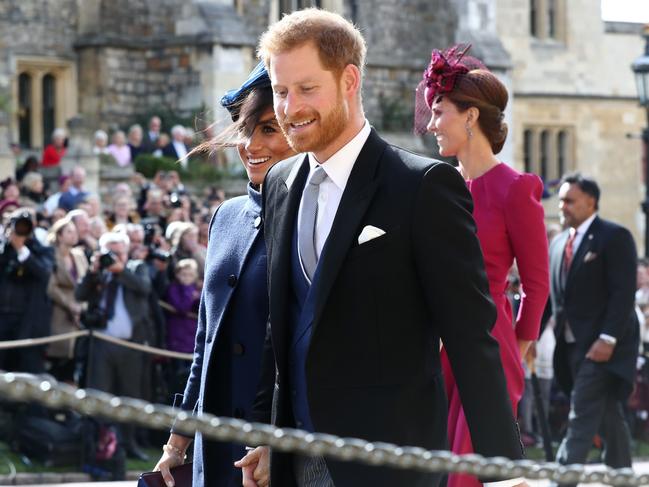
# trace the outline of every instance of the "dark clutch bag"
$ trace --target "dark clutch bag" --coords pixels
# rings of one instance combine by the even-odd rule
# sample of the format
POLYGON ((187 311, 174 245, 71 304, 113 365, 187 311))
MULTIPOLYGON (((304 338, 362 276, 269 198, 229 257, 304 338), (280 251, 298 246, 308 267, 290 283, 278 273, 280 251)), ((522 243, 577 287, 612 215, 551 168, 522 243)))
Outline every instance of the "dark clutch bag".
MULTIPOLYGON (((174 479, 176 487, 192 487, 192 477, 193 463, 190 462, 171 468, 170 471, 174 479)), ((138 482, 137 487, 167 487, 160 472, 149 472, 141 474, 138 482)))

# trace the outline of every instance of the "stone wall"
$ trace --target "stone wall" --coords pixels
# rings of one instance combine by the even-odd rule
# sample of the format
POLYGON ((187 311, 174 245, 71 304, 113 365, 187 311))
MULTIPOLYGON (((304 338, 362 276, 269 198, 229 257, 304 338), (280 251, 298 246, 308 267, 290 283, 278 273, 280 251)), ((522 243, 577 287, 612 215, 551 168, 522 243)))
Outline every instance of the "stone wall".
POLYGON ((56 56, 70 59, 74 57, 73 44, 76 38, 77 24, 77 0, 59 0, 55 1, 39 0, 1 0, 0 5, 0 52, 5 49, 19 55, 56 56))
MULTIPOLYGON (((559 125, 573 128, 575 137, 574 154, 574 165, 568 169, 580 171, 595 178, 601 186, 602 192, 600 212, 603 217, 611 219, 629 228, 634 235, 638 248, 642 248, 643 220, 639 205, 643 194, 643 183, 641 169, 642 141, 637 137, 628 137, 628 135, 639 135, 644 124, 644 114, 633 101, 572 98, 540 97, 529 98, 518 97, 514 109, 515 125, 513 129, 516 134, 521 134, 526 125, 559 125)), ((556 196, 544 201, 548 221, 558 221, 558 201, 556 196)), ((516 155, 516 168, 523 170, 523 148, 522 137, 517 137, 515 147, 516 155)))
POLYGON ((200 73, 194 68, 195 60, 200 54, 200 48, 189 45, 179 45, 144 49, 115 46, 81 48, 79 59, 80 110, 88 120, 94 120, 97 125, 106 128, 112 125, 124 126, 132 122, 137 115, 149 112, 155 107, 165 107, 181 115, 187 115, 202 105, 200 73))
POLYGON ((633 60, 643 52, 643 41, 638 33, 620 31, 608 32, 601 18, 600 3, 592 0, 572 0, 565 2, 566 9, 562 17, 565 24, 565 41, 533 39, 529 33, 529 3, 516 0, 498 0, 498 31, 505 46, 511 54, 514 64, 514 85, 517 93, 542 93, 594 95, 636 97, 634 81, 630 67, 633 60))
POLYGON ((352 11, 350 2, 345 2, 344 15, 348 18, 353 18, 366 39, 368 49, 366 74, 363 90, 363 99, 367 118, 376 126, 387 130, 408 132, 412 131, 412 116, 414 104, 414 91, 430 58, 431 50, 435 47, 445 47, 453 42, 457 22, 454 9, 448 0, 417 0, 405 2, 395 2, 391 0, 375 0, 371 2, 355 2, 357 9, 352 11))

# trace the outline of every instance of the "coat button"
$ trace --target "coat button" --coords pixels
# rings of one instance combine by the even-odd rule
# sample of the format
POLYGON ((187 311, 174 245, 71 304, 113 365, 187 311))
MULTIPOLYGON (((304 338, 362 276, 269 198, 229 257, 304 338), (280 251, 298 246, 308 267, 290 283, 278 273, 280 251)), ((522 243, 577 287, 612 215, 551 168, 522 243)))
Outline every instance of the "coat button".
POLYGON ((235 343, 233 346, 233 351, 234 355, 238 355, 240 356, 244 354, 244 346, 240 343, 235 343))
POLYGON ((237 283, 237 277, 233 274, 228 277, 227 282, 230 287, 235 287, 237 283))
POLYGON ((245 414, 243 409, 241 408, 235 408, 233 414, 235 418, 240 419, 244 418, 245 414))
POLYGON ((254 221, 254 226, 255 228, 259 228, 262 222, 262 220, 260 216, 257 216, 254 221))

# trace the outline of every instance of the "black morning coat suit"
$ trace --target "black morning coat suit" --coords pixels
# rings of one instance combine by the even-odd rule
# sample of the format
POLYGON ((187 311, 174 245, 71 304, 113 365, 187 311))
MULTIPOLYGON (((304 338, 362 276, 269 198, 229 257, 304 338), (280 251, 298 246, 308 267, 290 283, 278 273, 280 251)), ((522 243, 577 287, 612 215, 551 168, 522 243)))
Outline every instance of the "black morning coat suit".
MULTIPOLYGON (((497 343, 489 333, 496 318, 473 220, 471 197, 459 173, 450 165, 418 156, 387 144, 373 129, 354 165, 318 266, 320 273, 306 371, 309 407, 315 431, 433 449, 447 449, 447 403, 440 369, 439 338, 443 339, 456 374, 476 452, 484 455, 522 458, 522 449, 509 402, 497 343), (383 229, 386 234, 360 245, 356 239, 367 224, 383 229)), ((270 331, 277 373, 267 373, 256 404, 256 420, 268 422, 271 417, 275 426, 293 427, 287 354, 291 339, 288 324, 292 238, 301 195, 309 171, 308 156, 300 155, 272 167, 264 185, 264 212, 269 269, 270 331)), ((435 486, 439 475, 326 460, 336 487, 381 486, 435 486)), ((271 455, 271 486, 279 487, 295 486, 291 455, 277 452, 271 455)))
POLYGON ((624 399, 631 393, 634 380, 639 343, 639 327, 634 308, 637 258, 635 244, 628 230, 609 221, 596 217, 587 230, 574 256, 568 274, 563 283, 561 273, 564 251, 569 234, 568 229, 556 237, 550 245, 551 279, 551 298, 556 321, 555 332, 557 343, 554 358, 555 376, 561 388, 569 394, 573 386, 565 340, 565 323, 568 322, 576 340, 575 345, 581 355, 585 356, 591 346, 602 333, 615 337, 617 341, 611 360, 601 365, 620 378, 619 398, 624 399))

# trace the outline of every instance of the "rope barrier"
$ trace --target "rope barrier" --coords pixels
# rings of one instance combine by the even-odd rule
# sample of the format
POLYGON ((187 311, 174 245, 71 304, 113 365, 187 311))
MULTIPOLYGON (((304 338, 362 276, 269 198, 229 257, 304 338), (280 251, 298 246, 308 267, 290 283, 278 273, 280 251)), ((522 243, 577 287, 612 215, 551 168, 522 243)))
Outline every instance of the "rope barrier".
POLYGON ((103 417, 119 422, 129 422, 154 429, 168 429, 173 426, 176 431, 188 434, 200 431, 205 437, 219 441, 229 441, 250 445, 267 445, 278 450, 297 452, 307 455, 325 456, 345 461, 355 461, 372 465, 435 472, 458 472, 492 478, 510 478, 547 479, 561 483, 603 483, 615 486, 637 486, 649 484, 649 474, 635 475, 632 469, 608 469, 586 472, 584 465, 560 465, 556 463, 538 463, 528 460, 511 460, 504 458, 485 458, 476 454, 458 456, 447 451, 432 451, 417 447, 400 446, 386 443, 371 443, 360 439, 339 437, 331 435, 286 428, 282 429, 272 426, 205 414, 194 417, 191 413, 130 398, 121 398, 98 391, 78 389, 68 385, 26 374, 2 373, 0 377, 0 394, 17 401, 36 401, 52 408, 66 407, 86 415, 103 417))
MULTIPOLYGON (((154 355, 180 359, 189 361, 193 360, 193 354, 182 353, 132 342, 114 337, 98 331, 92 331, 92 336, 102 340, 116 344, 131 349, 140 351, 154 355)), ((91 335, 91 330, 81 330, 77 331, 45 337, 0 342, 0 350, 4 349, 21 348, 47 344, 71 339, 91 335)))
POLYGON ((26 339, 7 341, 0 342, 0 350, 7 349, 28 347, 47 344, 61 341, 68 340, 82 336, 85 336, 89 334, 89 330, 80 330, 77 331, 46 337, 26 339))

